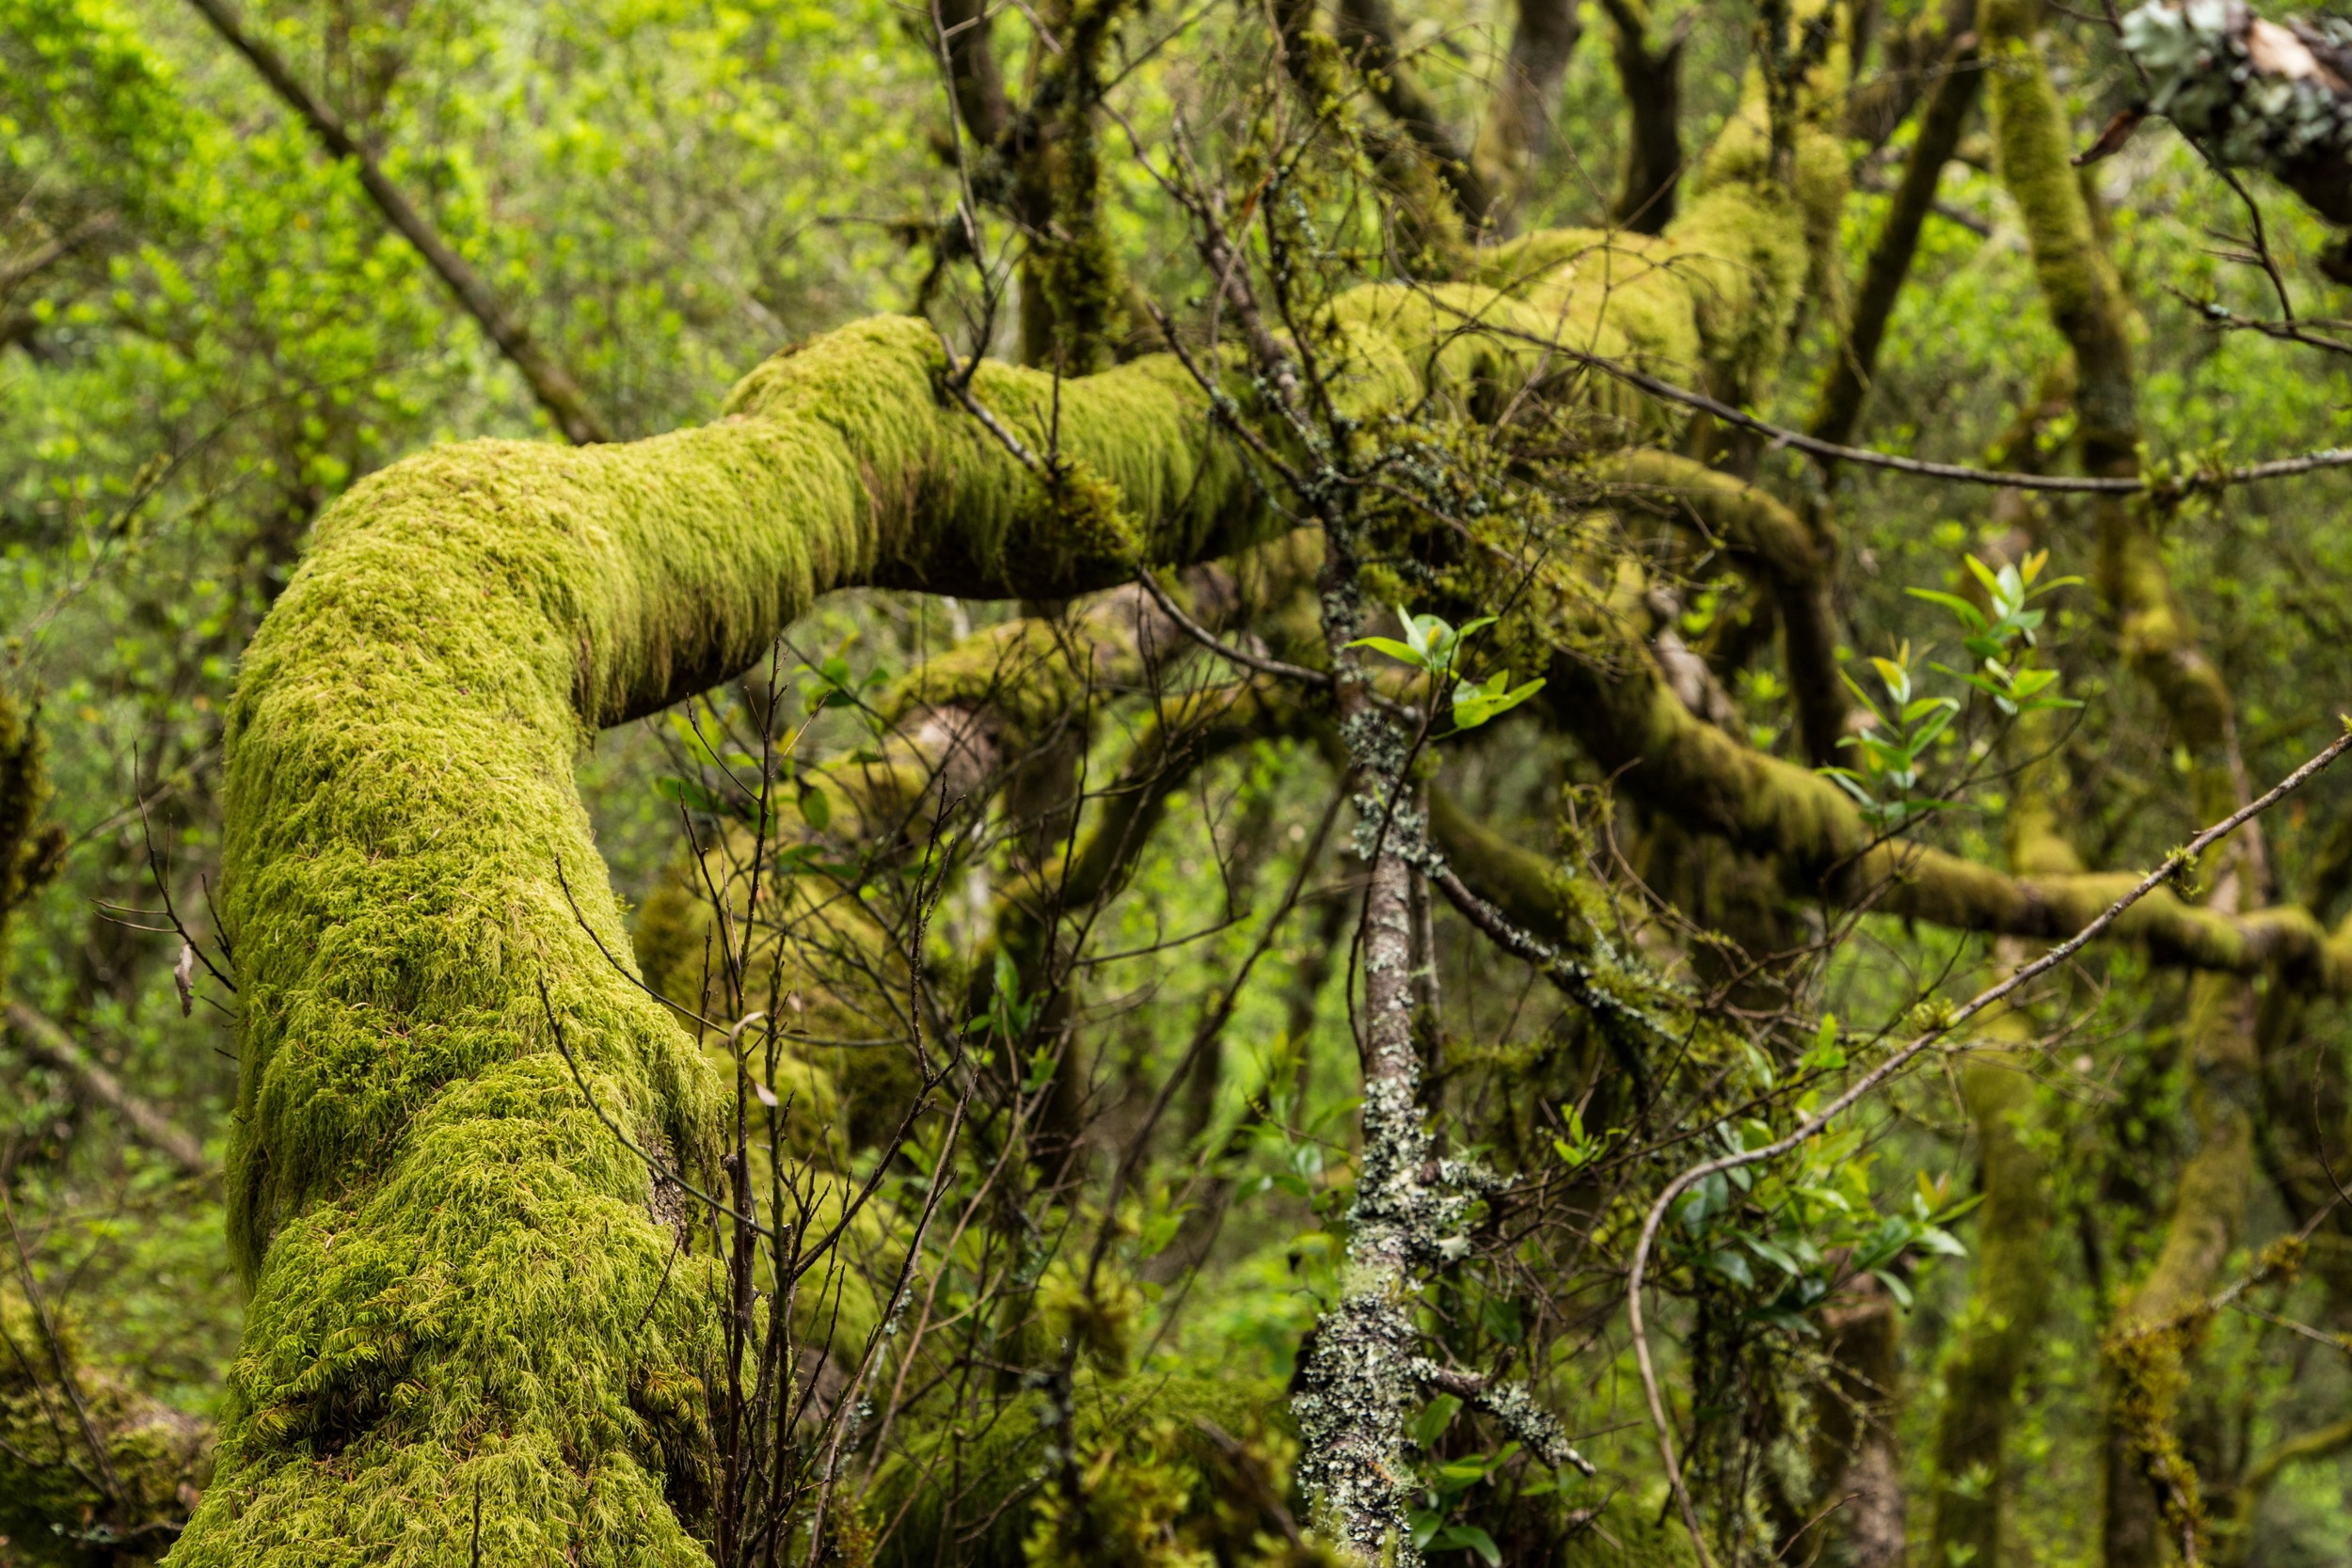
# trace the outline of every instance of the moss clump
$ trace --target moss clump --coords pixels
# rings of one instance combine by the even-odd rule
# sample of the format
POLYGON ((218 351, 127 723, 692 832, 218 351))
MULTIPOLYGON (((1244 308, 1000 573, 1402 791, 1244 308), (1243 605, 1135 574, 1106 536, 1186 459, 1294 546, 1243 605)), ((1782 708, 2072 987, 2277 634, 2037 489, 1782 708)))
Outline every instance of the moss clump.
MULTIPOLYGON (((1735 401, 1745 399, 1776 365, 1844 192, 1845 179, 1835 142, 1810 132, 1800 138, 1799 180, 1793 192, 1764 176, 1762 168, 1736 154, 1748 136, 1729 134, 1704 167, 1692 200, 1661 237, 1591 230, 1548 230, 1481 252, 1476 278, 1525 299, 1542 324, 1539 335, 1735 401)), ((1606 377, 1595 377, 1581 393, 1597 411, 1619 418, 1637 436, 1670 432, 1683 421, 1682 414, 1606 377)))
POLYGON ((0 1288, 0 1561, 63 1568, 98 1568, 151 1561, 170 1544, 212 1470, 209 1426, 140 1395, 116 1374, 84 1361, 69 1326, 39 1312, 15 1290, 0 1288))

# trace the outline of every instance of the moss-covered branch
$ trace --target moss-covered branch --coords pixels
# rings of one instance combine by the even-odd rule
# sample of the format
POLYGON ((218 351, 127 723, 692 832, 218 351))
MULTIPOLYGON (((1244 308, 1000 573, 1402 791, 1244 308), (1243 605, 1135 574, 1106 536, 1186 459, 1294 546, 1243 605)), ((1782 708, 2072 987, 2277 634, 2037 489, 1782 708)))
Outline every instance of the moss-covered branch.
MULTIPOLYGON (((674 1242, 652 1214, 648 1172, 584 1107, 539 1012, 542 980, 601 1105, 679 1161, 700 1152, 707 1099, 692 1043, 599 954, 626 947, 569 772, 592 727, 654 709, 749 665, 818 592, 858 581, 904 582, 961 593, 1061 594, 1128 576, 1137 559, 1218 554, 1255 514, 1239 461, 1213 442, 1200 388, 1166 360, 1122 369, 1062 388, 1059 450, 1125 499, 1120 515, 1058 504, 944 389, 944 352, 922 323, 881 320, 825 338, 748 377, 718 424, 631 446, 575 449, 488 442, 438 450, 365 481, 321 524, 314 548, 248 652, 231 721, 224 915, 239 961, 246 1069, 229 1169, 232 1237, 258 1278, 217 1482, 179 1551, 185 1562, 308 1560, 326 1542, 378 1561, 443 1560, 469 1548, 478 1490, 501 1556, 692 1562, 700 1552, 670 1507, 665 1456, 692 1452, 708 1340, 691 1281, 658 1290, 674 1242), (558 876, 565 867, 592 929, 584 931, 558 876)), ((1044 447, 1051 378, 987 366, 972 392, 1044 447)))
POLYGON ((1832 563, 1824 539, 1800 516, 1763 490, 1689 458, 1647 449, 1634 449, 1612 457, 1602 470, 1615 483, 1687 512, 1716 540, 1759 565, 1779 613, 1785 662, 1806 753, 1818 765, 1838 761, 1837 744, 1847 732, 1850 705, 1836 660, 1836 621, 1831 601, 1832 563))
MULTIPOLYGON (((1757 853, 1773 856, 1797 889, 1961 929, 2056 941, 2076 930, 2134 880, 2128 874, 2014 876, 1931 847, 1877 839, 1847 796, 1827 779, 1749 748, 1688 712, 1645 649, 1627 641, 1597 658, 1565 654, 1554 659, 1546 697, 1556 721, 1653 805, 1757 853)), ((2286 964, 2332 991, 2352 988, 2352 938, 2332 936, 2301 908, 2282 906, 2233 916, 2185 903, 2161 891, 2135 905, 2114 927, 2117 937, 2144 942, 2158 961, 2248 974, 2286 964)))
MULTIPOLYGON (((241 971, 245 1073, 228 1174, 232 1239, 257 1284, 216 1483, 180 1550, 187 1562, 290 1560, 334 1540, 384 1561, 441 1560, 469 1542, 478 1489, 506 1554, 662 1562, 694 1557, 663 1467, 694 1449, 698 1372, 711 1351, 696 1289, 657 1290, 673 1240, 652 1217, 648 1173, 582 1103, 541 1012, 540 982, 603 1109, 680 1162, 700 1154, 707 1101, 700 1059, 665 1012, 603 958, 626 948, 569 773, 572 754, 593 728, 653 711, 753 664, 783 626, 829 589, 866 583, 983 596, 1064 597, 1127 580, 1141 563, 1227 555, 1263 526, 1263 491, 1184 366, 1160 356, 1070 381, 989 363, 964 377, 926 324, 882 318, 818 340, 755 371, 713 425, 618 448, 475 443, 431 451, 362 482, 319 524, 312 550, 249 649, 230 722, 223 916, 241 971), (972 409, 1053 465, 1042 481, 972 409)), ((1807 268, 1807 213, 1737 149, 1716 161, 1704 201, 1623 288, 1592 270, 1590 240, 1513 246, 1508 288, 1359 289, 1333 310, 1333 391, 1359 417, 1554 374, 1553 334, 1603 332, 1629 356, 1737 381, 1774 347, 1807 268)))
POLYGON ((2222 1281, 2224 1268, 2241 1235, 2256 1173, 2251 1109, 2256 1102, 2253 1002, 2249 985, 2236 976, 2203 974, 2191 981, 2187 1035, 2193 1081, 2190 1099, 2195 1147, 2180 1172, 2161 1249, 2153 1265, 2115 1317, 2106 1345, 2110 1376, 2103 1543, 2106 1568, 2152 1568, 2169 1556, 2168 1541, 2193 1557, 2208 1530, 2200 1476, 2183 1449, 2173 1425, 2194 1347, 2211 1309, 2203 1305, 2222 1281))

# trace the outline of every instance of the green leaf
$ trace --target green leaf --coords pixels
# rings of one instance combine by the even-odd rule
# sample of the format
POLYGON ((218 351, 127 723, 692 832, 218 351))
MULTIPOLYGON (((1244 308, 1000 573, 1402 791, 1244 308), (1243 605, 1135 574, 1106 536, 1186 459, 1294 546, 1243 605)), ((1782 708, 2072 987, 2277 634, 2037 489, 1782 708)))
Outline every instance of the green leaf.
POLYGON ((1942 705, 1941 711, 1913 733, 1910 737, 1910 750, 1915 757, 1946 729, 1959 711, 1958 705, 1947 698, 1936 698, 1931 700, 1942 705))
POLYGON ((1370 636, 1348 642, 1347 647, 1368 647, 1415 668, 1426 669, 1428 665, 1423 650, 1386 637, 1370 636))
POLYGON ((1502 1559, 1498 1545, 1486 1532, 1475 1526, 1453 1525, 1440 1531, 1431 1543, 1431 1549, 1438 1551, 1463 1549, 1473 1551, 1491 1568, 1501 1568, 1502 1559))
POLYGON ((1412 652, 1425 659, 1429 650, 1428 635, 1432 625, 1443 626, 1442 622, 1434 617, 1418 616, 1398 605, 1395 611, 1412 652))
POLYGON ((1835 1014, 1825 1014, 1817 1032, 1814 1047, 1805 1059, 1804 1066, 1815 1070, 1832 1070, 1847 1066, 1847 1058, 1839 1044, 1838 1022, 1835 1014))
POLYGON ((1973 634, 1982 634, 1989 625, 1976 605, 1958 595, 1938 591, 1912 587, 1905 590, 1911 595, 1947 609, 1973 634))
POLYGON ((812 832, 823 832, 829 824, 832 807, 827 797, 821 790, 811 788, 803 791, 798 798, 799 812, 812 832))
POLYGON ((1966 1256, 1967 1250, 1962 1243, 1948 1232, 1937 1227, 1930 1226, 1921 1228, 1914 1238, 1913 1244, 1922 1251, 1958 1257, 1966 1256))
POLYGON ((1988 594, 1997 598, 2002 591, 1999 577, 1972 553, 1963 557, 1964 564, 1988 594))
MULTIPOLYGON (((1840 677, 1851 692, 1881 727, 1891 729, 1897 728, 1877 706, 1875 703, 1848 672, 1840 671, 1840 677)), ((1849 736, 1848 742, 1853 738, 1849 736)))
POLYGON ((1478 727, 1526 701, 1547 684, 1542 676, 1507 690, 1508 672, 1501 672, 1476 686, 1466 681, 1457 685, 1453 697, 1453 716, 1457 729, 1465 730, 1478 727))
POLYGON ((1426 1450, 1434 1448, 1462 1407, 1462 1400, 1451 1395, 1440 1394, 1429 1402, 1413 1418, 1410 1433, 1417 1447, 1426 1450))
POLYGON ((1023 1094, 1036 1094, 1051 1084, 1057 1068, 1056 1052, 1050 1045, 1041 1045, 1032 1051, 1021 1087, 1023 1094))
POLYGON ((1745 1259, 1738 1253, 1726 1249, 1713 1252, 1705 1259, 1708 1268, 1745 1288, 1754 1288, 1754 1276, 1745 1259))

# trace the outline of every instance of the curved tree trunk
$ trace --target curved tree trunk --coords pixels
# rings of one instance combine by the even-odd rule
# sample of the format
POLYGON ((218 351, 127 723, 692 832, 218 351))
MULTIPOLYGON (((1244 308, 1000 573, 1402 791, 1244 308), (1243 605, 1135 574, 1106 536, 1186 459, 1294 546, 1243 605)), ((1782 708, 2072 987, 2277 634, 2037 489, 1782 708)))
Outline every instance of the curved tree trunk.
MULTIPOLYGON (((2165 1556, 2168 1536, 2193 1558, 2203 1525, 2198 1481, 2172 1431, 2174 1408, 2203 1308, 2238 1238, 2255 1170, 2249 1106, 2258 1099, 2253 980, 2249 976, 2205 974, 2192 981, 2188 1022, 2195 1148, 2181 1172, 2163 1246, 2153 1269, 2119 1311, 2107 1346, 2110 1380, 2102 1545, 2107 1568, 2151 1568, 2165 1556)), ((2137 473, 2139 431, 2129 308, 2070 158, 2071 128, 2034 39, 2035 10, 2026 0, 1984 0, 1979 24, 1994 74, 1989 92, 2000 173, 2021 211, 2045 304, 2074 353, 2081 460, 2093 474, 2137 473)), ((2175 594, 2147 507, 2103 496, 2098 505, 2100 587, 2133 669, 2151 687, 2191 760, 2196 811, 2208 820, 2249 798, 2227 687, 2175 594)), ((2210 906, 2225 915, 2262 901, 2268 879, 2262 837, 2253 826, 2214 853, 2217 886, 2210 906)))
MULTIPOLYGON (((627 951, 569 770, 584 732, 658 707, 747 667, 818 593, 854 582, 894 582, 973 594, 1066 594, 1123 577, 1137 560, 1222 553, 1255 515, 1239 462, 1210 439, 1201 392, 1165 360, 1111 372, 1062 391, 1060 451, 1136 508, 1132 521, 1089 491, 1053 496, 942 390, 943 352, 922 324, 884 319, 842 331, 753 374, 716 425, 621 448, 474 443, 428 453, 363 483, 337 510, 248 654, 231 719, 224 915, 243 986, 245 1080, 229 1167, 232 1239, 257 1283, 216 1482, 176 1554, 183 1563, 312 1560, 326 1543, 374 1562, 463 1560, 476 1538, 495 1560, 691 1562, 702 1553, 672 1505, 691 1502, 701 1373, 713 1348, 693 1268, 660 1287, 672 1245, 644 1164, 604 1130, 554 1051, 553 1022, 601 1106, 647 1148, 690 1166, 703 1155, 710 1093, 689 1038, 598 950, 627 951)), ((1051 411, 1049 377, 983 366, 973 394, 1041 441, 1051 411)))
MULTIPOLYGON (((581 736, 735 675, 821 593, 863 583, 982 596, 1062 597, 1130 578, 1140 564, 1229 554, 1262 526, 1262 487, 1214 425, 1209 397, 1172 356, 1152 356, 1073 381, 985 363, 961 377, 928 325, 882 318, 835 332, 754 372, 714 425, 620 447, 478 442, 430 451, 360 483, 320 523, 312 550, 249 649, 230 722, 223 911, 242 984, 244 1078, 228 1176, 232 1244, 256 1281, 219 1476, 178 1552, 185 1564, 311 1560, 326 1543, 375 1561, 452 1561, 480 1544, 492 1558, 692 1562, 702 1373, 715 1347, 693 1266, 662 1287, 673 1242, 644 1162, 601 1125, 608 1116, 657 1160, 691 1167, 703 1158, 711 1102, 698 1056, 663 1009, 604 956, 628 951, 569 770, 581 736)), ((1506 290, 1364 288, 1338 303, 1343 400, 1358 414, 1548 372, 1555 333, 1621 353, 1726 385, 1751 372, 1805 276, 1804 214, 1730 159, 1678 236, 1645 242, 1645 276, 1612 292, 1589 280, 1597 236, 1535 237, 1495 257, 1506 290)))

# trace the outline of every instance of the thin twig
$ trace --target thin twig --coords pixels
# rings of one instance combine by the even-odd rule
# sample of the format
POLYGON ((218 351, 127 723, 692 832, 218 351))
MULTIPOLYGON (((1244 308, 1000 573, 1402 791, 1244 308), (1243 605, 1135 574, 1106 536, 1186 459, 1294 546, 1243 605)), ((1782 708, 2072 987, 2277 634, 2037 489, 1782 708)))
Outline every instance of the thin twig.
POLYGON ((646 1164, 655 1182, 668 1181, 713 1210, 745 1226, 763 1238, 772 1236, 771 1231, 689 1182, 678 1172, 645 1149, 608 1115, 586 1082, 580 1065, 568 1045, 563 1026, 554 1010, 544 975, 534 979, 558 1050, 590 1108, 599 1121, 613 1136, 646 1164))
POLYGON ((1659 398, 1684 404, 1808 455, 1936 480, 2049 493, 2182 496, 2352 466, 2352 449, 2336 448, 2226 469, 2209 469, 2169 478, 2051 475, 1991 469, 1913 458, 1822 440, 1756 417, 1704 393, 1683 388, 1615 360, 1577 350, 1536 333, 1480 322, 1467 311, 1462 318, 1496 334, 1544 348, 1563 358, 1607 374, 1659 398))
POLYGON ((1254 654, 1226 642, 1188 615, 1148 570, 1137 573, 1136 581, 1185 635, 1219 657, 1243 667, 1269 676, 1307 684, 1319 689, 1330 688, 1333 679, 1328 673, 1254 654))

